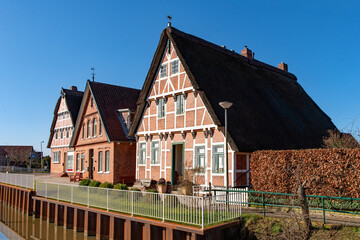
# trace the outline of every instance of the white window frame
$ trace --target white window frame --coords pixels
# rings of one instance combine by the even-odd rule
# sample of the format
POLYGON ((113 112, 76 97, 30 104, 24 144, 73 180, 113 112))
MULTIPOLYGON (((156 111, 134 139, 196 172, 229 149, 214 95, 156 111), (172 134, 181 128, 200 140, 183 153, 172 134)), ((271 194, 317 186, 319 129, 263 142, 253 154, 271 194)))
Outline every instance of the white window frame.
POLYGON ((145 142, 139 142, 139 160, 138 164, 141 165, 146 165, 147 153, 147 143, 145 142), (142 159, 142 151, 144 151, 144 159, 142 159), (143 143, 145 146, 143 149, 141 146, 143 143))
POLYGON ((164 63, 162 64, 161 64, 159 72, 159 78, 164 78, 168 76, 167 71, 167 65, 168 64, 164 63))
POLYGON ((170 71, 170 75, 174 75, 179 73, 179 59, 177 59, 172 61, 171 60, 170 69, 171 67, 170 71), (175 66, 175 65, 174 63, 178 63, 176 65, 176 68, 172 66, 175 66), (176 69, 176 73, 174 70, 176 69))
POLYGON ((202 171, 197 173, 198 174, 204 174, 206 169, 206 146, 204 145, 195 145, 194 148, 194 158, 193 167, 195 170, 198 166, 197 165, 198 160, 197 156, 201 156, 203 155, 204 157, 204 166, 200 167, 201 169, 202 167, 202 171), (203 154, 198 154, 197 151, 196 153, 197 148, 203 148, 204 152, 203 154))
MULTIPOLYGON (((213 144, 212 147, 212 170, 211 168, 212 174, 219 174, 223 175, 225 171, 225 145, 223 144, 213 144), (220 156, 221 154, 215 152, 215 148, 221 146, 223 149, 222 155, 223 157, 223 171, 214 171, 214 167, 216 166, 215 163, 215 158, 218 154, 220 156)), ((220 164, 216 164, 219 166, 220 166, 220 164)))
POLYGON ((162 119, 165 118, 166 111, 165 106, 166 108, 165 100, 162 98, 161 97, 158 101, 157 111, 157 115, 158 119, 162 119))
POLYGON ((97 133, 97 118, 94 118, 93 120, 92 133, 92 137, 96 137, 97 133))
POLYGON ((59 164, 60 162, 61 153, 60 155, 61 152, 59 151, 55 151, 57 152, 53 152, 53 156, 52 161, 53 164, 59 164))
POLYGON ((81 165, 81 169, 80 167, 81 172, 85 172, 85 153, 81 153, 80 157, 81 165))
POLYGON ((151 146, 150 157, 150 161, 151 165, 160 165, 160 155, 159 157, 160 151, 160 142, 158 141, 151 141, 151 145, 150 148, 151 146), (157 151, 157 155, 155 160, 154 158, 153 151, 157 151), (154 148, 154 144, 158 143, 158 147, 154 148))
POLYGON ((110 173, 110 151, 108 150, 106 151, 105 152, 105 173, 110 173))
POLYGON ((80 170, 81 158, 81 154, 80 153, 76 153, 76 168, 75 166, 76 172, 79 172, 80 170))
POLYGON ((98 154, 98 173, 102 173, 103 171, 103 160, 104 156, 102 155, 104 155, 103 151, 99 151, 98 154))
POLYGON ((178 95, 176 97, 176 107, 175 112, 176 110, 176 115, 184 115, 185 113, 185 96, 182 94, 178 95), (181 108, 181 112, 178 112, 179 104, 183 105, 179 108, 181 108), (178 99, 182 99, 183 100, 178 100, 178 99))

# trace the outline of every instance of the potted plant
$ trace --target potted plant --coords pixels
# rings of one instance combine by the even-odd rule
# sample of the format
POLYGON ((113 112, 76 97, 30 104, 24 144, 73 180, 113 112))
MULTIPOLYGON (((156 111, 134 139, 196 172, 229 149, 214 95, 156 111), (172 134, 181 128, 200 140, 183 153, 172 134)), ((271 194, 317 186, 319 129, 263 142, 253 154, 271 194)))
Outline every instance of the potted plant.
POLYGON ((157 191, 160 193, 166 193, 167 191, 167 183, 165 179, 164 178, 160 178, 158 182, 157 183, 157 191))

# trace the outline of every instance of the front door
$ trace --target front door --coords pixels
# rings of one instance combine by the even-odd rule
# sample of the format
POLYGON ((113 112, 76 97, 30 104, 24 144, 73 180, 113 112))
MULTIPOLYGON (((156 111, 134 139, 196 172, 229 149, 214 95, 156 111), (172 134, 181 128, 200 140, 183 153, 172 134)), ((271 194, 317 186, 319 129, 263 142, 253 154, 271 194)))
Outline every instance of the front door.
POLYGON ((93 165, 94 151, 95 150, 91 149, 89 151, 89 179, 93 179, 93 167, 94 169, 93 165))
POLYGON ((172 172, 171 181, 172 185, 178 184, 178 180, 181 178, 183 178, 184 172, 184 143, 173 143, 172 148, 172 172))

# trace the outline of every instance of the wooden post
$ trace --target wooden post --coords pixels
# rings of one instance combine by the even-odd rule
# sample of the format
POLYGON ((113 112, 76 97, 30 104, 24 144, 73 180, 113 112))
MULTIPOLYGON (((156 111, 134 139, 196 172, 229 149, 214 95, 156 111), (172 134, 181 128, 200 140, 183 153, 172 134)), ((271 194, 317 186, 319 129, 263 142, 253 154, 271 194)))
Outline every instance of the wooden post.
POLYGON ((78 213, 77 208, 74 208, 73 221, 73 229, 75 233, 77 231, 78 217, 78 213))
POLYGON ((124 239, 131 239, 131 220, 127 219, 124 222, 124 239))
POLYGON ((144 223, 143 228, 143 240, 151 240, 151 228, 149 223, 144 223))
POLYGON ((96 216, 96 239, 100 239, 99 240, 101 239, 101 214, 97 213, 96 216))
POLYGON ((166 228, 166 240, 173 240, 173 229, 169 228, 166 228))
MULTIPOLYGON (((40 223, 42 221, 43 217, 43 202, 44 201, 40 200, 40 223)), ((42 225, 41 223, 40 225, 42 225)))
POLYGON ((67 222, 68 208, 67 206, 64 206, 63 221, 63 226, 66 230, 67 226, 67 222))
POLYGON ((55 203, 55 207, 54 218, 54 225, 57 226, 58 224, 58 203, 55 203))
POLYGON ((115 220, 114 216, 109 216, 109 238, 110 240, 114 240, 115 229, 114 228, 115 220))
POLYGON ((50 210, 51 212, 51 205, 48 201, 47 206, 47 223, 50 223, 50 219, 51 215, 50 210))
POLYGON ((88 223, 89 223, 88 219, 89 215, 89 211, 87 210, 85 210, 84 215, 84 234, 87 238, 88 234, 88 226, 89 228, 88 223))

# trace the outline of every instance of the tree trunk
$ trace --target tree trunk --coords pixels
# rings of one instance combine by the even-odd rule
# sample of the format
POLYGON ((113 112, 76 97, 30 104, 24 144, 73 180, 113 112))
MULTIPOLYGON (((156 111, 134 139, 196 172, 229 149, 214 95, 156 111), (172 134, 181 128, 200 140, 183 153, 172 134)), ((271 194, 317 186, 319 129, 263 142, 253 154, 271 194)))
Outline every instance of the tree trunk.
POLYGON ((297 194, 298 194, 299 201, 302 211, 303 220, 304 220, 306 227, 306 232, 305 239, 310 239, 312 227, 309 210, 304 187, 302 184, 300 184, 298 190, 297 194))

